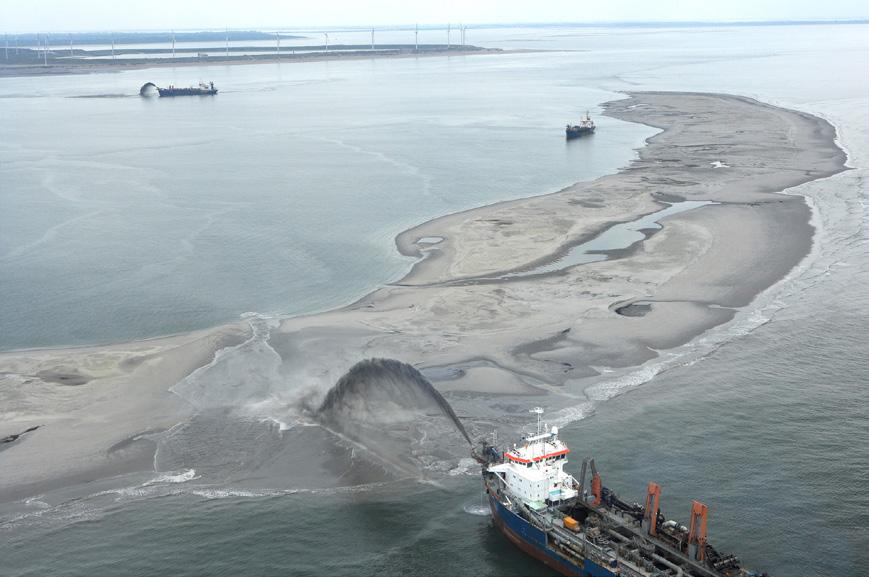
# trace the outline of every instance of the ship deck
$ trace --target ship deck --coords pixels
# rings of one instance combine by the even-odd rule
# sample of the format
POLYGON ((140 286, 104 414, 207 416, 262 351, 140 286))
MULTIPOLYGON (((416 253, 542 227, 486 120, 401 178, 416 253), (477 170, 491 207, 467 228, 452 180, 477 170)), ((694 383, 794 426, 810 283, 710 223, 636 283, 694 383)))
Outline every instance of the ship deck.
POLYGON ((741 577, 751 574, 739 568, 715 570, 703 565, 658 537, 647 534, 639 522, 627 512, 602 504, 595 507, 578 498, 566 503, 547 506, 535 510, 505 496, 496 477, 486 482, 488 490, 503 505, 535 526, 546 534, 549 547, 573 563, 581 566, 583 559, 589 559, 602 567, 613 568, 618 567, 618 575, 626 577, 741 577), (564 518, 568 515, 581 518, 581 530, 574 531, 564 527, 564 518))

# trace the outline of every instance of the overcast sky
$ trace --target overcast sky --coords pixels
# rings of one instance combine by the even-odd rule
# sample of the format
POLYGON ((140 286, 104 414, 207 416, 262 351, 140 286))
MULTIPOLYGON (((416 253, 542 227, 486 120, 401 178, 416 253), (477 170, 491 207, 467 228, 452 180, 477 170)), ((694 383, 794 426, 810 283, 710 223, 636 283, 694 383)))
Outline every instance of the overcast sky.
POLYGON ((735 0, 720 1, 700 0, 331 0, 138 0, 0 0, 0 30, 7 32, 42 31, 92 31, 101 30, 241 28, 298 28, 308 26, 388 25, 393 24, 560 22, 633 21, 853 19, 869 17, 869 0, 735 0))

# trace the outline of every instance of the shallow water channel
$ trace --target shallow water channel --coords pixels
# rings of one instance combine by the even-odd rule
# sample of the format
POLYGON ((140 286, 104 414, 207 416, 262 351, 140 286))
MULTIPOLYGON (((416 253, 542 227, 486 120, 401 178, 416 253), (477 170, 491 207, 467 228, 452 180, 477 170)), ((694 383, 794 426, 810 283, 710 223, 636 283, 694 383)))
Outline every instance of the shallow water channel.
POLYGON ((645 231, 660 230, 663 226, 658 222, 666 217, 681 213, 714 203, 710 201, 682 201, 668 204, 666 208, 629 222, 619 223, 611 226, 590 240, 572 247, 561 257, 555 260, 530 269, 504 274, 499 279, 519 278, 547 274, 561 271, 574 266, 611 259, 610 251, 625 250, 648 237, 645 231))

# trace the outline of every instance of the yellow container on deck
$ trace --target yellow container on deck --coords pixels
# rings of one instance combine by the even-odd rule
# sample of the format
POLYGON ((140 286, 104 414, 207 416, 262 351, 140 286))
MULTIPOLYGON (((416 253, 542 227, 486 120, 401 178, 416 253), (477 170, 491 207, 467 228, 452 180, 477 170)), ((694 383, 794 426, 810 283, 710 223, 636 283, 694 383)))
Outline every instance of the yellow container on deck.
POLYGON ((563 519, 563 523, 564 527, 572 531, 577 532, 579 531, 579 525, 578 521, 573 518, 569 516, 565 516, 563 519))

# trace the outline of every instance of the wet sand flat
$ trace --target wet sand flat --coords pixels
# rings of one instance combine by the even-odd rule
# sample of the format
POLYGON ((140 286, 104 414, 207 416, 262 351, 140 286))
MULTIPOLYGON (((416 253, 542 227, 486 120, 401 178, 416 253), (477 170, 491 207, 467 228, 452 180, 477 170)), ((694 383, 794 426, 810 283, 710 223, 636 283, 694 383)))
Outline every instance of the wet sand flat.
MULTIPOLYGON (((382 287, 349 307, 321 314, 285 319, 272 332, 270 345, 280 356, 287 387, 302 386, 326 392, 355 362, 368 357, 390 357, 447 374, 450 366, 474 365, 442 381, 443 391, 480 395, 542 395, 565 391, 577 396, 602 367, 635 366, 726 321, 799 263, 811 248, 811 211, 802 198, 778 194, 787 188, 844 171, 845 154, 835 145, 835 129, 822 119, 731 95, 640 92, 606 105, 608 115, 662 129, 639 153, 639 159, 617 174, 582 183, 553 194, 492 205, 436 219, 402 233, 396 240, 400 252, 422 257, 406 277, 394 285, 382 287), (642 242, 607 259, 543 275, 482 282, 475 281, 549 262, 616 223, 635 220, 679 199, 716 203, 665 218, 642 242), (635 300, 648 304, 639 315, 620 315, 615 310, 635 300)), ((110 347, 11 352, 0 356, 0 436, 42 425, 0 453, 0 501, 21 497, 31 487, 62 483, 65 478, 104 475, 112 462, 111 449, 145 431, 169 428, 190 410, 167 389, 212 358, 217 350, 241 341, 249 334, 241 324, 198 333, 110 347)), ((141 453, 132 450, 130 460, 141 463, 141 453)))
MULTIPOLYGON (((396 239, 400 252, 424 257, 402 281, 373 293, 347 309, 321 315, 284 320, 281 328, 308 363, 320 363, 334 380, 364 352, 369 355, 395 356, 422 367, 460 364, 471 358, 484 358, 502 369, 504 382, 511 382, 516 374, 545 385, 542 390, 571 381, 581 388, 582 378, 597 375, 596 366, 628 367, 657 356, 657 350, 676 346, 733 317, 732 307, 745 306, 761 291, 779 280, 809 252, 812 237, 811 212, 802 198, 778 194, 787 188, 843 171, 845 155, 835 144, 833 127, 821 119, 735 96, 679 93, 642 93, 605 105, 609 115, 662 128, 639 153, 639 159, 623 171, 549 195, 501 203, 435 219, 403 233, 396 239), (473 282, 544 263, 618 222, 627 222, 663 208, 662 202, 683 199, 718 203, 663 219, 663 228, 618 258, 584 265, 541 277, 516 278, 500 282, 473 282), (613 306, 634 300, 652 303, 650 314, 632 317, 615 314, 613 306), (346 327, 367 328, 368 334, 344 340, 346 327), (417 242, 428 237, 444 238, 436 244, 417 242), (314 328, 319 336, 308 344, 306 334, 314 328)), ((493 376, 484 382, 468 378, 466 391, 498 393, 500 381, 493 376)), ((450 390, 462 388, 461 379, 450 381, 450 390)))
POLYGON ((217 350, 242 342, 248 336, 248 327, 237 324, 187 334, 124 344, 66 349, 27 350, 0 354, 0 437, 20 432, 27 427, 40 427, 5 446, 0 458, 0 502, 23 498, 56 488, 133 471, 150 470, 153 466, 154 445, 145 438, 148 434, 170 428, 190 413, 190 408, 168 389, 194 370, 210 361, 217 350), (56 377, 71 374, 86 382, 73 386, 56 377), (45 429, 51 431, 49 435, 36 434, 45 429))

